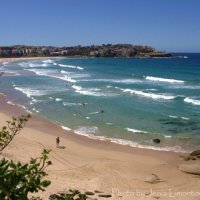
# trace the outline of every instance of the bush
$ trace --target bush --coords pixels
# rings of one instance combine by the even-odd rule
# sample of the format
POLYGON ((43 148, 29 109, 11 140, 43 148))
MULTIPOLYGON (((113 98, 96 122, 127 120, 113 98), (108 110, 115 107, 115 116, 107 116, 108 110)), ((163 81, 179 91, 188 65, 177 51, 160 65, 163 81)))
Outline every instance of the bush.
POLYGON ((72 190, 70 189, 67 193, 55 194, 52 195, 48 198, 51 200, 75 200, 73 199, 80 200, 86 200, 87 198, 86 194, 82 194, 79 190, 72 190))
MULTIPOLYGON (((51 182, 47 180, 42 179, 48 174, 44 171, 47 166, 51 165, 51 161, 49 161, 48 156, 50 150, 44 149, 42 153, 41 157, 36 158, 32 158, 28 164, 23 164, 19 162, 15 163, 11 160, 8 160, 4 158, 0 160, 0 199, 15 200, 28 200, 29 193, 38 192, 39 190, 44 191, 45 189, 51 182)), ((10 142, 11 142, 15 135, 19 133, 22 128, 23 128, 30 117, 30 115, 24 116, 24 115, 15 119, 13 116, 12 121, 7 121, 7 127, 3 127, 0 133, 0 152, 7 147, 10 142)), ((31 199, 39 199, 41 198, 32 197, 31 199)))
POLYGON ((0 132, 0 152, 4 149, 6 148, 16 135, 20 133, 21 129, 23 129, 27 121, 28 121, 31 116, 30 114, 26 115, 22 115, 21 117, 12 117, 12 119, 11 121, 7 121, 7 126, 2 127, 2 130, 0 132))

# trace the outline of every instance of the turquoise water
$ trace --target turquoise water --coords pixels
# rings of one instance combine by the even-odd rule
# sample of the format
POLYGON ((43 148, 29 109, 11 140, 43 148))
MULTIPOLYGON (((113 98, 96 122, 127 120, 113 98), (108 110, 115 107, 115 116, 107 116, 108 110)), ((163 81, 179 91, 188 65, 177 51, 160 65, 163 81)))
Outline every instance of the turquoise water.
POLYGON ((25 106, 27 110, 40 115, 57 122, 66 129, 72 129, 78 134, 86 135, 93 138, 104 139, 112 138, 113 142, 135 146, 149 148, 179 151, 192 149, 200 145, 200 54, 181 54, 186 57, 165 59, 137 59, 131 58, 127 59, 119 58, 79 58, 53 59, 0 64, 0 68, 6 72, 1 78, 0 91, 5 92, 9 97, 13 103, 25 106), (161 144, 153 144, 152 138, 161 138, 161 144))

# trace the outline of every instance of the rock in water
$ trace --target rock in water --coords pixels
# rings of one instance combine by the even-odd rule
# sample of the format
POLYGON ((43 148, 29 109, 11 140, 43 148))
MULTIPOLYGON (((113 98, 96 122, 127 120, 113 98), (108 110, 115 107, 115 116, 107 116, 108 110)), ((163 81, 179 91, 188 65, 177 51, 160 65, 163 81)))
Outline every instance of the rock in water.
POLYGON ((200 164, 182 164, 180 165, 179 166, 179 170, 183 172, 196 175, 200 175, 200 164))
POLYGON ((158 144, 162 141, 160 139, 156 138, 157 139, 153 139, 153 142, 158 144))

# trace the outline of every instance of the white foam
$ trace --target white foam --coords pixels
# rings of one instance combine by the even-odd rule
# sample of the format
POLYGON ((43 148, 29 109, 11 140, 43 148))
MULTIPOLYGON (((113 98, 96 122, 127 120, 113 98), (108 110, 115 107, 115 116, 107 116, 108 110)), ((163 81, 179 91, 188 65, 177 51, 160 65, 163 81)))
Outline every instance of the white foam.
POLYGON ((190 118, 185 117, 181 117, 181 119, 185 120, 189 120, 190 118))
POLYGON ((78 82, 70 77, 66 76, 62 77, 56 77, 63 80, 65 80, 72 83, 74 83, 78 82))
POLYGON ((166 88, 173 89, 186 89, 195 90, 200 89, 200 86, 198 85, 171 85, 166 88))
POLYGON ((63 129, 69 131, 73 130, 71 129, 70 128, 65 126, 61 126, 62 128, 63 129))
POLYGON ((18 106, 26 110, 28 109, 24 106, 19 104, 16 105, 18 106))
POLYGON ((136 79, 123 79, 119 80, 113 79, 84 79, 79 81, 84 81, 91 82, 89 81, 94 82, 101 82, 116 83, 121 83, 126 84, 139 83, 143 82, 143 81, 136 79))
POLYGON ((154 99, 158 99, 171 100, 175 98, 176 98, 176 96, 166 95, 158 94, 150 93, 146 93, 142 91, 135 90, 129 89, 121 89, 122 91, 127 93, 134 94, 136 95, 145 97, 154 99))
POLYGON ((86 119, 90 119, 90 117, 86 117, 86 119))
POLYGON ((33 104, 39 102, 37 100, 31 97, 32 100, 30 104, 33 104))
POLYGON ((176 146, 170 147, 169 146, 163 147, 159 147, 144 145, 139 144, 139 143, 127 140, 122 139, 108 138, 104 136, 96 136, 92 134, 88 134, 87 132, 83 131, 75 130, 74 133, 84 136, 85 136, 91 139, 105 141, 109 141, 109 142, 118 144, 126 146, 135 147, 145 149, 149 149, 161 151, 168 151, 179 152, 186 153, 180 146, 176 146))
POLYGON ((98 127, 94 126, 83 126, 85 127, 81 127, 73 131, 76 133, 82 135, 90 134, 94 134, 98 132, 99 128, 98 130, 98 127))
POLYGON ((29 113, 33 113, 30 111, 24 106, 20 104, 16 104, 17 106, 22 108, 28 112, 29 113))
POLYGON ((168 116, 171 118, 178 118, 178 116, 170 115, 168 116))
POLYGON ((135 129, 129 128, 125 128, 127 131, 135 133, 148 133, 148 132, 135 129))
POLYGON ((59 71, 47 69, 25 69, 32 72, 33 72, 38 75, 45 76, 50 76, 51 74, 55 74, 59 71))
POLYGON ((26 70, 31 71, 37 74, 37 75, 50 77, 63 80, 66 81, 74 83, 77 82, 77 81, 68 76, 60 76, 60 75, 59 71, 55 70, 51 70, 47 69, 49 70, 37 69, 28 69, 26 70))
POLYGON ((77 66, 76 68, 80 70, 84 70, 84 68, 77 66))
POLYGON ((74 88, 76 90, 80 90, 84 89, 80 86, 74 85, 71 87, 74 88))
POLYGON ((188 97, 187 96, 184 100, 184 102, 193 104, 194 105, 200 105, 200 100, 193 99, 188 97))
POLYGON ((72 78, 83 78, 90 77, 90 74, 84 73, 80 73, 82 74, 75 72, 77 73, 73 72, 69 72, 64 70, 59 71, 62 72, 60 73, 71 77, 72 78))
POLYGON ((73 69, 84 70, 84 68, 79 66, 70 65, 62 64, 58 64, 60 67, 73 68, 73 69))
POLYGON ((112 123, 106 122, 107 125, 114 125, 112 123))
POLYGON ((150 89, 146 89, 146 91, 159 91, 156 89, 152 88, 150 89))
POLYGON ((27 68, 34 68, 43 67, 47 67, 51 64, 50 63, 43 61, 42 62, 44 63, 30 62, 22 62, 18 64, 19 66, 26 69, 27 68))
POLYGON ((63 105, 66 106, 80 106, 82 104, 77 103, 65 102, 63 102, 63 105))
POLYGON ((31 63, 30 62, 29 67, 35 68, 36 67, 48 67, 50 65, 48 63, 38 64, 31 63))
POLYGON ((40 113, 38 112, 40 111, 35 108, 32 109, 32 110, 38 113, 40 113))
POLYGON ((61 67, 64 67, 76 69, 76 66, 71 65, 59 64, 57 64, 61 67))
POLYGON ((48 94, 47 93, 47 91, 34 89, 30 88, 26 88, 16 87, 17 86, 14 87, 16 91, 17 90, 23 93, 28 97, 30 98, 32 96, 40 96, 48 94))
POLYGON ((99 112, 97 111, 95 112, 90 113, 90 115, 99 114, 99 112))
POLYGON ((145 80, 146 78, 146 80, 155 81, 161 82, 176 83, 183 83, 185 82, 181 80, 171 79, 163 78, 150 76, 146 76, 145 80))
POLYGON ((47 60, 42 61, 43 63, 47 63, 50 64, 54 63, 54 60, 49 59, 47 60))
POLYGON ((61 73, 64 74, 69 74, 71 73, 63 70, 61 70, 61 73))
POLYGON ((63 100, 61 98, 57 98, 56 97, 55 101, 59 102, 63 100))
POLYGON ((7 104, 15 106, 13 105, 17 105, 13 103, 14 102, 8 101, 7 100, 7 104))
POLYGON ((109 85, 107 86, 105 87, 107 88, 111 88, 113 87, 109 85))
POLYGON ((166 135, 163 137, 168 138, 172 138, 172 136, 170 135, 166 135))
POLYGON ((80 86, 74 85, 71 87, 74 88, 76 93, 83 94, 81 95, 94 96, 114 96, 117 94, 110 93, 100 92, 100 89, 96 88, 89 88, 85 89, 80 86))

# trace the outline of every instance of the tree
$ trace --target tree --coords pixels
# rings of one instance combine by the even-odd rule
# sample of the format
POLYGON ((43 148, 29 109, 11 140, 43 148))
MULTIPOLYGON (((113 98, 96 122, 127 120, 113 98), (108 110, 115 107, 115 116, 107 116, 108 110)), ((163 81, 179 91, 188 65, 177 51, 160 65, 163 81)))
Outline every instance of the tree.
POLYGON ((13 139, 16 135, 20 133, 21 129, 23 129, 26 123, 31 116, 29 114, 27 115, 23 115, 20 117, 12 117, 12 121, 7 121, 7 126, 3 126, 1 131, 0 132, 0 152, 5 148, 8 146, 8 145, 13 139))
MULTIPOLYGON (((28 164, 23 164, 19 162, 16 163, 11 160, 8 160, 4 158, 0 160, 0 199, 13 200, 28 200, 30 195, 28 194, 31 193, 38 192, 39 190, 44 191, 47 186, 51 183, 49 180, 42 180, 48 174, 44 171, 47 166, 51 165, 51 161, 49 161, 48 156, 50 150, 44 149, 42 153, 41 157, 36 158, 32 158, 28 164)), ((25 115, 15 118, 14 116, 11 121, 7 121, 7 128, 5 125, 0 132, 0 152, 6 148, 17 134, 18 134, 25 125, 28 120, 31 116, 29 115, 25 115)), ((30 199, 39 199, 33 197, 30 199)))

